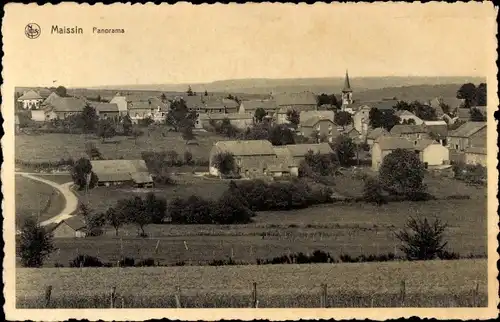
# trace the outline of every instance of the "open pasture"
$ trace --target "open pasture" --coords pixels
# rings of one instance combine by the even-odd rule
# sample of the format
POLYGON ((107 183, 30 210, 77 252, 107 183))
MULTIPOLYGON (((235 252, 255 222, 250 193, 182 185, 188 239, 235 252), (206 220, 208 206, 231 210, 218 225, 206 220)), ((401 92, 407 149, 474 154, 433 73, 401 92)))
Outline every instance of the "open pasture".
POLYGON ((94 135, 84 134, 61 134, 57 133, 35 134, 22 134, 16 136, 15 151, 16 159, 32 162, 57 161, 70 158, 77 159, 81 157, 88 157, 85 151, 85 144, 92 141, 105 158, 118 159, 118 158, 131 159, 141 159, 141 151, 163 151, 172 150, 176 151, 182 160, 185 151, 190 151, 193 155, 193 160, 208 160, 209 151, 214 143, 225 139, 208 132, 196 132, 196 140, 199 145, 186 145, 186 141, 181 137, 180 133, 167 131, 166 128, 157 127, 150 129, 142 129, 146 132, 136 140, 130 137, 118 136, 106 140, 104 143, 94 135))
POLYGON ((24 219, 30 216, 37 216, 42 221, 58 214, 65 207, 65 199, 59 192, 48 185, 17 175, 15 177, 15 189, 16 195, 15 199, 16 213, 16 226, 22 223, 24 219))
POLYGON ((44 307, 44 290, 49 284, 53 287, 50 307, 65 308, 109 308, 109 291, 116 286, 117 306, 132 307, 175 307, 175 295, 180 288, 180 302, 183 307, 249 307, 252 297, 252 283, 257 283, 257 297, 260 307, 320 307, 321 284, 328 284, 328 307, 393 307, 401 305, 411 307, 428 307, 487 306, 487 260, 459 260, 453 261, 399 262, 336 264, 237 266, 212 267, 208 266, 136 268, 70 268, 18 269, 16 276, 16 307, 21 308, 44 307), (401 303, 399 295, 401 281, 405 282, 405 302, 401 303), (478 294, 473 294, 477 284, 478 294))

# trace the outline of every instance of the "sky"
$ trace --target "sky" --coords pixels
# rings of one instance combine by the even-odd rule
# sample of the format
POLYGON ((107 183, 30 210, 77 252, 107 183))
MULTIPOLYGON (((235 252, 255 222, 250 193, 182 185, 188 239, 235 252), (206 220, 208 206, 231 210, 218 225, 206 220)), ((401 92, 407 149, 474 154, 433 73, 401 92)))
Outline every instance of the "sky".
POLYGON ((397 3, 375 4, 360 3, 303 5, 285 4, 206 5, 196 6, 183 3, 178 5, 81 5, 71 4, 38 6, 11 4, 7 5, 3 29, 6 73, 18 84, 49 85, 54 81, 67 86, 88 86, 134 84, 196 83, 227 79, 266 78, 336 77, 344 75, 346 68, 352 78, 367 76, 486 76, 494 64, 496 40, 495 12, 491 4, 469 3, 397 3), (55 35, 50 33, 52 25, 84 28, 84 35, 55 35), (43 31, 38 39, 29 39, 23 34, 27 22, 37 22, 43 31), (92 34, 92 28, 124 28, 125 34, 92 34))

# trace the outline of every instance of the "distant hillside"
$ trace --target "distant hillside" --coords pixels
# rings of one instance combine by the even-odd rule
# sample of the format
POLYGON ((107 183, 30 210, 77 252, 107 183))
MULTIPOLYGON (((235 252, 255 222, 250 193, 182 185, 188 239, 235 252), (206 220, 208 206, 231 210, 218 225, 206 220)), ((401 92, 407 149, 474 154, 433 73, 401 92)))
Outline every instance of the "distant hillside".
MULTIPOLYGON (((205 91, 212 92, 240 93, 257 94, 268 94, 272 92, 290 92, 311 91, 317 93, 340 93, 344 81, 343 77, 337 77, 335 78, 313 78, 291 79, 242 79, 224 80, 203 84, 199 83, 195 84, 157 84, 133 85, 111 86, 104 86, 98 87, 105 89, 141 90, 165 91, 170 92, 185 92, 190 85, 194 91, 199 92, 205 91)), ((398 87, 420 85, 431 85, 462 84, 467 82, 471 82, 477 84, 484 82, 486 78, 476 77, 402 77, 388 76, 390 77, 351 77, 351 84, 355 92, 392 87, 398 87)))
POLYGON ((391 87, 379 89, 362 91, 363 92, 353 94, 355 100, 364 101, 378 100, 395 97, 399 100, 410 101, 418 100, 419 101, 426 101, 436 97, 441 97, 446 98, 455 97, 458 90, 463 83, 458 84, 430 85, 420 85, 396 87, 391 87))

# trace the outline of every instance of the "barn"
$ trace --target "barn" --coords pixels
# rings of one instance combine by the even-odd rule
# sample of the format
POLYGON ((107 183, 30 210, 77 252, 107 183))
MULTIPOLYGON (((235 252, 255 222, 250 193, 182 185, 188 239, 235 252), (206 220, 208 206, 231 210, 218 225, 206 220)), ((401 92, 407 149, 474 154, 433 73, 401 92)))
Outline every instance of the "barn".
POLYGON ((81 216, 74 216, 57 223, 48 229, 53 233, 54 238, 81 238, 86 237, 86 230, 85 232, 86 224, 81 216))
POLYGON ((139 187, 149 188, 153 186, 153 179, 148 169, 144 160, 91 160, 92 170, 98 177, 98 185, 102 186, 106 186, 126 184, 130 184, 139 187))

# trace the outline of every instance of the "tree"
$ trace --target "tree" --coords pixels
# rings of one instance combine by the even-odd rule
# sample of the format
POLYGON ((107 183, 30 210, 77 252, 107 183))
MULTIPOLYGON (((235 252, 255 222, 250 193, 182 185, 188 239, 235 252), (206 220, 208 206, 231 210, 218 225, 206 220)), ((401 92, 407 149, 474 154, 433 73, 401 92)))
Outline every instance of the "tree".
POLYGON ((221 175, 227 175, 231 173, 235 170, 235 165, 236 167, 234 156, 232 153, 228 152, 220 152, 215 155, 212 160, 212 165, 218 170, 221 175))
POLYGON ((292 124, 294 128, 297 128, 300 122, 300 115, 298 111, 291 109, 286 112, 286 119, 292 124))
POLYGON ((393 109, 380 111, 376 108, 372 108, 369 113, 369 117, 370 121, 369 125, 373 128, 383 127, 389 132, 395 125, 400 123, 400 118, 395 114, 393 109))
POLYGON ((333 148, 336 154, 338 160, 341 166, 348 166, 352 165, 354 158, 356 154, 356 146, 352 139, 346 135, 342 135, 338 137, 333 145, 333 148))
POLYGON ((193 154, 189 151, 185 151, 184 154, 184 160, 185 164, 189 165, 192 164, 193 160, 193 154))
POLYGON ((162 93, 160 97, 160 98, 163 103, 167 103, 168 100, 166 95, 164 94, 166 93, 162 93))
POLYGON ((291 129, 289 128, 285 125, 281 124, 281 125, 273 125, 269 131, 269 140, 272 144, 277 146, 293 144, 295 143, 294 139, 294 135, 291 129))
POLYGON ((86 225, 86 232, 88 236, 98 236, 102 234, 102 228, 106 223, 106 215, 103 213, 98 213, 92 212, 88 215, 83 217, 86 225))
POLYGON ((257 108, 254 115, 256 121, 258 122, 262 122, 263 118, 267 115, 266 111, 262 108, 257 108))
POLYGON ((207 90, 205 90, 204 95, 204 96, 208 96, 208 94, 207 90))
POLYGON ((137 234, 142 237, 146 237, 145 226, 151 223, 152 219, 151 215, 147 212, 143 201, 140 197, 136 196, 134 198, 128 199, 123 199, 118 201, 117 206, 117 211, 122 211, 128 222, 135 224, 141 232, 137 234))
POLYGON ((112 121, 107 119, 104 119, 99 122, 97 132, 97 136, 101 138, 103 143, 105 142, 105 139, 113 137, 116 135, 116 130, 114 125, 112 121))
POLYGON ((383 191, 382 186, 377 178, 368 177, 364 182, 363 197, 366 202, 374 203, 380 206, 381 205, 387 203, 387 201, 384 195, 383 196, 383 191))
POLYGON ((326 176, 330 176, 335 174, 338 168, 338 161, 334 153, 328 154, 313 153, 311 150, 305 156, 304 160, 301 164, 299 171, 300 176, 308 176, 313 175, 326 176))
POLYGON ((405 254, 408 260, 431 260, 441 256, 445 252, 445 248, 447 244, 444 240, 444 233, 448 225, 436 218, 432 224, 426 219, 428 218, 420 219, 410 218, 407 222, 405 229, 395 234, 396 238, 402 242, 402 246, 400 248, 405 254))
POLYGON ((167 204, 165 199, 156 197, 155 193, 149 192, 146 196, 143 202, 145 211, 151 218, 151 223, 157 224, 161 224, 164 219, 166 214, 167 204))
POLYGON ((246 132, 244 133, 243 138, 243 139, 248 140, 268 140, 269 138, 270 126, 267 122, 263 122, 259 124, 258 124, 251 128, 248 128, 246 132))
POLYGON ((53 245, 53 234, 47 231, 42 227, 38 223, 34 218, 28 217, 25 221, 21 229, 18 252, 21 259, 21 262, 24 267, 41 267, 44 261, 55 249, 53 245))
POLYGON ((481 83, 476 89, 476 93, 475 100, 476 106, 487 106, 487 87, 486 83, 481 83))
POLYGON ((334 94, 328 95, 324 93, 323 93, 317 96, 317 106, 319 107, 323 105, 330 105, 335 108, 339 108, 340 106, 339 102, 338 102, 337 98, 334 94))
POLYGON ((466 100, 465 101, 465 108, 469 108, 476 105, 476 86, 472 83, 465 83, 467 84, 463 84, 457 92, 457 98, 466 100))
POLYGON ((79 191, 87 187, 92 188, 97 184, 98 180, 97 176, 92 171, 92 166, 89 160, 85 158, 80 158, 74 165, 71 170, 71 174, 73 182, 79 187, 79 191))
POLYGON ((192 89, 191 86, 188 86, 188 90, 186 92, 188 96, 195 96, 195 94, 192 89))
POLYGON ((118 236, 119 228, 121 228, 127 221, 126 215, 125 213, 114 208, 110 207, 106 212, 105 214, 106 222, 110 225, 115 229, 115 236, 118 236))
POLYGON ((90 160, 101 160, 103 159, 101 154, 93 142, 86 142, 85 145, 85 150, 90 160))
POLYGON ((97 127, 98 123, 98 117, 96 112, 94 108, 88 104, 87 103, 81 114, 75 116, 78 124, 76 124, 77 127, 82 128, 85 133, 91 133, 95 131, 97 127))
POLYGON ((422 120, 431 121, 437 120, 437 117, 436 110, 430 106, 425 104, 423 104, 417 101, 415 101, 410 104, 410 109, 409 111, 413 113, 422 120))
POLYGON ((379 172, 379 176, 383 189, 393 194, 405 196, 413 200, 418 198, 425 192, 426 188, 423 182, 425 172, 424 165, 413 151, 401 149, 396 149, 383 159, 379 172))
POLYGON ((175 150, 168 150, 166 153, 166 157, 169 165, 172 166, 173 166, 177 163, 179 155, 175 150))
POLYGON ((405 101, 398 101, 394 107, 393 108, 399 111, 400 110, 406 110, 412 112, 412 108, 409 103, 408 103, 405 101))
POLYGON ((131 133, 131 134, 134 139, 135 146, 136 144, 137 146, 137 138, 141 136, 144 133, 139 129, 136 127, 138 126, 133 126, 131 133))
POLYGON ((336 124, 343 127, 344 130, 346 125, 352 124, 353 120, 351 114, 345 111, 340 111, 336 113, 334 119, 336 124))
POLYGON ((123 117, 122 122, 123 130, 123 134, 127 136, 132 134, 132 130, 133 126, 132 121, 128 113, 123 117))
POLYGON ((471 107, 469 111, 470 115, 470 121, 475 122, 486 122, 486 117, 478 108, 472 107, 471 107))
POLYGON ((242 204, 239 198, 231 195, 225 194, 218 200, 214 207, 213 214, 211 215, 212 219, 215 223, 222 224, 243 224, 251 222, 251 217, 254 216, 253 212, 242 204))
POLYGON ((177 131, 184 127, 193 125, 196 118, 196 112, 189 112, 186 104, 184 100, 180 99, 181 100, 176 100, 171 103, 170 109, 166 117, 166 123, 171 126, 177 131))
POLYGON ((68 96, 67 93, 67 89, 63 86, 58 86, 55 90, 55 92, 58 96, 62 97, 66 97, 68 96))
POLYGON ((238 136, 240 132, 237 128, 233 126, 228 118, 224 118, 220 123, 213 120, 211 120, 211 124, 214 128, 216 133, 217 133, 230 138, 238 136))

